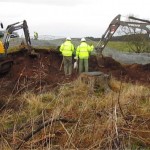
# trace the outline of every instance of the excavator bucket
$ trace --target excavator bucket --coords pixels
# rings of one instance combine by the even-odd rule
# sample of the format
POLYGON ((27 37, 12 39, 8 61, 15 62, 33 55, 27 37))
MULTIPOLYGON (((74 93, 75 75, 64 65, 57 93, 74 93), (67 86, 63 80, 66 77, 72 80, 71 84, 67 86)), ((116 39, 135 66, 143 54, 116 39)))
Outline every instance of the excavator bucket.
POLYGON ((13 64, 13 60, 9 59, 11 60, 0 60, 0 75, 2 75, 6 74, 10 72, 13 64))

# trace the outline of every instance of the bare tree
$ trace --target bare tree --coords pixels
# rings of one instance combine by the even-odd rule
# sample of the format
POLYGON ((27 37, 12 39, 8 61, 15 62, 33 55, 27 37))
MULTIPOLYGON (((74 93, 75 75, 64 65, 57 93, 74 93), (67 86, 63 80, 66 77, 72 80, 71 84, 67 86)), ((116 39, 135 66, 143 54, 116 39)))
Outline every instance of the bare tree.
MULTIPOLYGON (((137 28, 136 24, 134 25, 133 25, 129 27, 122 27, 121 29, 125 35, 124 37, 126 38, 124 40, 126 41, 130 51, 136 52, 137 53, 146 52, 150 52, 150 48, 149 35, 142 29, 137 28)), ((129 16, 127 21, 131 22, 134 20, 129 19, 129 16)), ((134 15, 129 15, 132 16, 134 17, 134 15)), ((136 22, 138 22, 137 20, 136 22)))

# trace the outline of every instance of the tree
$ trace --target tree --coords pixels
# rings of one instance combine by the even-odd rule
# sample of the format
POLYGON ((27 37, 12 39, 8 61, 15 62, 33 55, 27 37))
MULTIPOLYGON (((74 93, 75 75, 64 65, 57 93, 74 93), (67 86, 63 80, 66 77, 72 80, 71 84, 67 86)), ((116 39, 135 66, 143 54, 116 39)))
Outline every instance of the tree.
MULTIPOLYGON (((144 32, 147 32, 142 29, 137 28, 136 25, 137 24, 133 25, 131 26, 133 27, 122 27, 122 31, 124 32, 126 36, 124 36, 129 48, 129 50, 137 53, 146 52, 150 52, 150 49, 149 34, 144 32)), ((133 22, 133 20, 129 19, 128 21, 133 22)), ((136 21, 134 19, 134 22, 138 22, 136 21)), ((134 17, 133 14, 132 16, 134 17)))

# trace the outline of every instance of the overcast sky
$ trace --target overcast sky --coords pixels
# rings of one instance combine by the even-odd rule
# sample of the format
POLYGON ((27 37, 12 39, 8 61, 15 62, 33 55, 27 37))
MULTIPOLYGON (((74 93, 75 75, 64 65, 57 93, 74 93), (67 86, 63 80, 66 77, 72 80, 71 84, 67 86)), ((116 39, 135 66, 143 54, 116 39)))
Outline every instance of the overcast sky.
POLYGON ((143 19, 150 19, 150 0, 142 0, 144 1, 138 0, 0 0, 0 11, 1 9, 0 17, 0 21, 3 22, 5 29, 8 24, 11 24, 20 21, 27 20, 29 28, 30 34, 33 35, 33 32, 36 31, 41 35, 49 35, 60 36, 83 37, 87 36, 100 37, 104 33, 112 19, 119 14, 123 15, 122 19, 125 20, 125 16, 127 16, 130 14, 143 19))

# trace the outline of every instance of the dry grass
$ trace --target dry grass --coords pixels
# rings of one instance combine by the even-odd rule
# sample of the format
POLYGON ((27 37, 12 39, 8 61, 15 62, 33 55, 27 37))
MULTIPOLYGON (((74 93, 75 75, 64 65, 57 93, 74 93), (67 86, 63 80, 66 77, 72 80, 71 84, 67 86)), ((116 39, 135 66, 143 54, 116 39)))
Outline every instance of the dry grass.
POLYGON ((77 123, 65 123, 61 121, 52 122, 30 138, 22 145, 20 149, 80 149, 80 148, 89 150, 96 149, 139 149, 137 148, 148 149, 150 145, 150 89, 144 86, 121 83, 115 80, 110 83, 111 88, 115 90, 104 93, 95 93, 85 84, 78 81, 61 86, 57 91, 37 95, 33 93, 25 93, 19 96, 16 101, 21 101, 18 111, 8 108, 2 111, 0 116, 1 144, 0 149, 12 149, 18 145, 24 137, 37 128, 44 122, 49 119, 66 118, 69 120, 75 119, 77 123))

